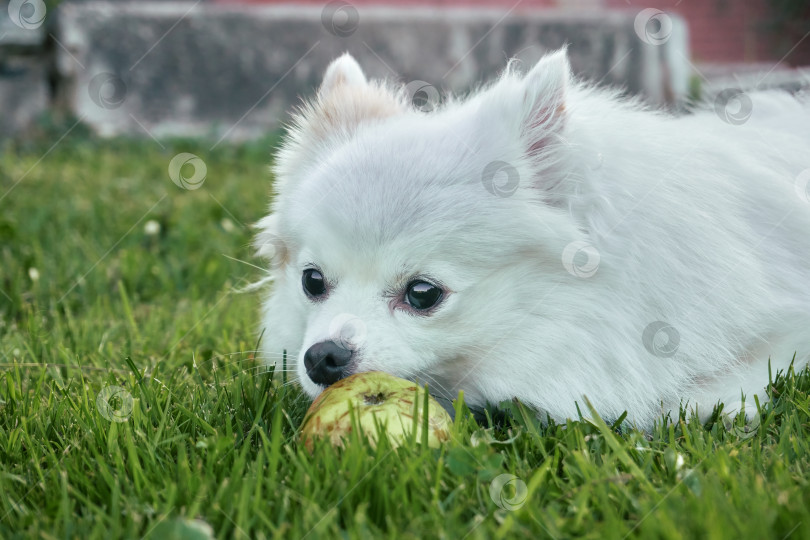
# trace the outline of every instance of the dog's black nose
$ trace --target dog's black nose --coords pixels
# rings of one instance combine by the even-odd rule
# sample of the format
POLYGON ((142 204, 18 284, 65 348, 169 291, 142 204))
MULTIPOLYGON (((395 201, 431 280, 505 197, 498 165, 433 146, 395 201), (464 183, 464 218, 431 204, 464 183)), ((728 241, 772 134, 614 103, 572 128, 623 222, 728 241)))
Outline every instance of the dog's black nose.
POLYGON ((333 341, 330 340, 317 343, 311 346, 306 352, 304 356, 304 361, 307 373, 311 380, 317 384, 330 385, 345 377, 349 373, 345 373, 345 368, 350 362, 354 351, 341 346, 333 341))

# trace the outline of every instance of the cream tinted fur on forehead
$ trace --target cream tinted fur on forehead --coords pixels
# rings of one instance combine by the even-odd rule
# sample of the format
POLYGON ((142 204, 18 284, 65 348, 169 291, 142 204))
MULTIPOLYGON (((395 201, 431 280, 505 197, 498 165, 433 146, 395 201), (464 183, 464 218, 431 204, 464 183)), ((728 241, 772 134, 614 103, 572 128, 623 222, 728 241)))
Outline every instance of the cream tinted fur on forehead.
MULTIPOLYGON (((338 148, 352 138, 361 127, 404 114, 423 116, 409 101, 404 88, 385 81, 367 81, 356 61, 347 53, 332 62, 327 69, 321 86, 315 96, 301 105, 288 126, 288 134, 277 155, 273 169, 275 176, 274 190, 279 197, 284 190, 290 189, 331 150, 338 148)), ((542 139, 535 132, 542 130, 546 138, 544 147, 536 147, 532 156, 536 166, 548 168, 559 165, 553 157, 545 157, 543 151, 553 143, 564 114, 564 91, 571 77, 564 49, 543 59, 526 77, 532 84, 528 90, 514 62, 508 64, 499 80, 491 84, 489 92, 458 101, 451 95, 444 96, 447 105, 436 108, 442 113, 449 106, 465 104, 468 108, 485 107, 505 102, 521 112, 521 118, 530 116, 533 110, 538 112, 537 118, 523 126, 514 126, 527 140, 534 141, 542 139)), ((277 238, 279 234, 277 227, 278 218, 259 221, 256 225, 260 232, 255 243, 259 255, 266 257, 268 238, 277 238)), ((573 172, 567 171, 570 186, 574 183, 573 172)), ((278 206, 271 207, 271 213, 278 212, 278 206)))
POLYGON ((312 159, 316 159, 324 149, 337 146, 349 138, 361 123, 387 118, 403 112, 406 108, 403 98, 381 81, 367 82, 359 66, 351 56, 345 54, 333 62, 328 68, 322 85, 314 99, 305 102, 294 116, 288 130, 288 135, 278 155, 274 169, 277 178, 276 191, 283 190, 287 181, 302 173, 312 159))
MULTIPOLYGON (((404 100, 382 82, 368 83, 359 66, 350 55, 345 54, 330 64, 316 98, 304 102, 293 116, 286 138, 277 155, 273 169, 276 179, 273 187, 278 200, 289 183, 294 184, 317 159, 330 147, 336 147, 349 138, 360 123, 381 119, 399 114, 405 110, 404 100)), ((285 264, 287 255, 286 240, 281 237, 278 225, 278 216, 274 215, 278 208, 275 204, 271 209, 271 215, 259 221, 256 226, 259 232, 254 244, 260 257, 275 258, 275 264, 285 264)))
POLYGON ((618 99, 614 93, 579 84, 572 78, 564 50, 545 57, 524 76, 511 65, 498 80, 462 100, 452 100, 427 115, 413 108, 400 88, 367 79, 351 56, 340 57, 327 70, 321 91, 299 111, 277 158, 273 215, 261 221, 257 244, 269 261, 275 281, 262 311, 263 353, 272 363, 284 353, 304 390, 313 397, 323 388, 312 381, 312 346, 327 341, 347 342, 339 328, 347 320, 360 321, 347 372, 377 369, 430 384, 432 391, 454 398, 460 389, 473 406, 515 398, 558 420, 576 416, 587 397, 602 415, 615 418, 627 409, 630 420, 645 428, 686 402, 705 416, 719 400, 729 404, 755 393, 763 400, 770 356, 774 372, 787 366, 795 354, 800 366, 810 358, 810 292, 806 287, 810 254, 810 205, 796 187, 810 153, 810 106, 786 95, 751 94, 754 111, 745 125, 728 125, 712 109, 677 119, 618 99), (438 303, 422 314, 407 304, 407 284, 421 281, 445 291, 438 303), (308 270, 322 274, 326 293, 315 301, 303 287, 308 270), (492 170, 506 171, 520 181, 495 185, 492 170))

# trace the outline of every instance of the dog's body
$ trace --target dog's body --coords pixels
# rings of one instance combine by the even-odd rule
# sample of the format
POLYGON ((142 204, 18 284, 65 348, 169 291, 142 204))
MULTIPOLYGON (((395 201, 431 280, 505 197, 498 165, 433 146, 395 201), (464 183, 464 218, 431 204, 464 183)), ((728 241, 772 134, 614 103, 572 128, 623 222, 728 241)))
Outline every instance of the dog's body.
POLYGON ((452 398, 462 389, 469 404, 495 403, 515 397, 557 420, 575 416, 587 397, 603 417, 616 417, 626 410, 637 425, 648 429, 661 414, 687 404, 706 415, 717 402, 738 402, 742 393, 764 397, 769 357, 774 371, 785 368, 797 352, 797 364, 806 365, 810 350, 810 208, 804 179, 810 167, 810 106, 783 94, 753 95, 751 117, 743 125, 731 125, 710 111, 676 119, 571 81, 564 51, 546 57, 523 78, 510 69, 496 83, 469 98, 424 114, 382 83, 368 82, 352 57, 343 56, 331 65, 316 99, 301 110, 278 157, 276 192, 271 215, 260 222, 259 252, 271 257, 274 286, 263 312, 264 357, 279 367, 282 350, 306 393, 316 396, 328 382, 356 371, 379 370, 430 384, 431 391, 452 398))

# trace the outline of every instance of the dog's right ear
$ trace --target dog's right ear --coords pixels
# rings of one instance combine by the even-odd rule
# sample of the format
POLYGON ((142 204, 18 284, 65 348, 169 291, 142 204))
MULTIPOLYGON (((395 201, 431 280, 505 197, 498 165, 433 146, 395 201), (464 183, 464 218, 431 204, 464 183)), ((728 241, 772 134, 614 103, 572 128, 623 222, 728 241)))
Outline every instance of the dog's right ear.
POLYGON ((397 92, 381 81, 368 81, 356 60, 350 54, 345 54, 332 62, 326 70, 323 81, 314 99, 306 101, 294 115, 283 144, 278 154, 274 168, 276 175, 275 191, 280 195, 286 193, 289 186, 295 185, 295 179, 303 176, 307 169, 317 164, 324 153, 353 137, 361 125, 404 113, 406 107, 397 92))
POLYGON ((337 88, 345 86, 357 88, 367 85, 366 79, 360 66, 357 62, 349 53, 345 53, 340 57, 330 63, 325 73, 323 81, 318 91, 320 96, 326 96, 337 88))
POLYGON ((322 136, 326 137, 336 134, 352 134, 361 123, 384 118, 398 114, 402 111, 402 106, 395 93, 381 83, 368 81, 356 60, 350 54, 346 53, 329 64, 325 73, 323 81, 318 91, 317 99, 312 105, 312 109, 304 112, 305 118, 314 127, 319 129, 322 136))

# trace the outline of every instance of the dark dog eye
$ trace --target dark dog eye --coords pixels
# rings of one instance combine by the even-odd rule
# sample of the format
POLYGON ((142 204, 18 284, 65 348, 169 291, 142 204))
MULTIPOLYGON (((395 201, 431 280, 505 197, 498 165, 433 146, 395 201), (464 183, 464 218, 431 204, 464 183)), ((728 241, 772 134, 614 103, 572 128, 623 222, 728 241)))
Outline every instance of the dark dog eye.
POLYGON ((416 310, 426 310, 436 305, 441 300, 443 293, 439 287, 424 281, 414 281, 409 284, 406 291, 405 298, 406 302, 416 310))
POLYGON ((302 280, 302 284, 304 289, 307 294, 313 297, 318 297, 323 295, 326 291, 325 281, 322 274, 317 269, 307 269, 303 271, 302 280))

